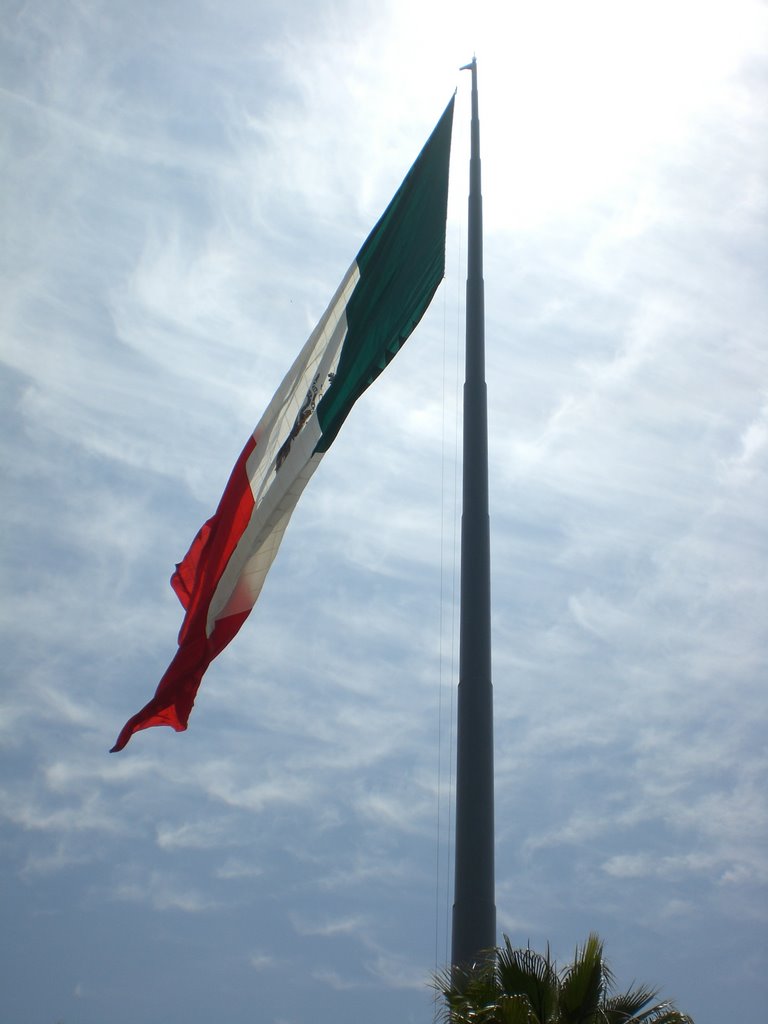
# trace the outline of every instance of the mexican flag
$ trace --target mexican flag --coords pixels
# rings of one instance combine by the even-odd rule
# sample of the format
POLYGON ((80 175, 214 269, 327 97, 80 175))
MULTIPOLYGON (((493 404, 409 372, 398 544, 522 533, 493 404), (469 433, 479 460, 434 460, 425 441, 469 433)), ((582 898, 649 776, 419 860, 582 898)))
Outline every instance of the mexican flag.
POLYGON ((209 664, 235 636, 255 604, 298 499, 356 401, 401 348, 425 312, 443 276, 450 147, 454 102, 452 98, 428 141, 344 277, 325 312, 278 389, 236 463, 215 514, 202 527, 170 581, 185 610, 176 654, 148 704, 125 724, 112 751, 121 751, 135 731, 158 725, 168 725, 179 731, 185 730, 199 685, 209 664))

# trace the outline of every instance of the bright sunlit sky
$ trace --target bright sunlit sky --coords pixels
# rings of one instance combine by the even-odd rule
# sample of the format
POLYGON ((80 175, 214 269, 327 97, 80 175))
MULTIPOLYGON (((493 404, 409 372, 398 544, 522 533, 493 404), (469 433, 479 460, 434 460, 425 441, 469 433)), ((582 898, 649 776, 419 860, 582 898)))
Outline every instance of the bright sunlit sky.
POLYGON ((198 0, 6 0, 0 25, 0 117, 2 125, 0 360, 3 537, 0 1019, 8 1024, 427 1023, 433 1014, 430 973, 445 962, 450 891, 451 721, 455 658, 457 366, 462 357, 470 77, 457 68, 478 54, 482 135, 493 571, 499 933, 567 959, 591 930, 598 930, 619 983, 652 982, 702 1024, 760 1020, 767 1000, 766 679, 768 672, 768 7, 753 0, 466 3, 198 0), (446 279, 422 325, 355 410, 305 493, 252 618, 206 676, 186 734, 158 728, 137 735, 121 755, 107 753, 125 719, 148 700, 174 652, 182 613, 167 579, 217 500, 249 432, 457 87, 446 279))

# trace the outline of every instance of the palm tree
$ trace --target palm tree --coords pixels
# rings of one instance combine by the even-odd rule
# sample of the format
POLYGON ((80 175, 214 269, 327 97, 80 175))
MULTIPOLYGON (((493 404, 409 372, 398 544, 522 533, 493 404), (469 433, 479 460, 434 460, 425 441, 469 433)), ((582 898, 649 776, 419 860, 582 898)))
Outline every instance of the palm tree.
POLYGON ((450 968, 435 977, 434 986, 444 999, 442 1018, 447 1024, 693 1024, 692 1018, 680 1012, 668 1001, 651 1005, 658 994, 657 990, 641 985, 634 986, 622 994, 616 994, 613 976, 603 958, 603 942, 593 932, 582 946, 577 948, 573 962, 561 969, 551 960, 549 948, 544 956, 528 948, 514 949, 508 937, 504 935, 504 945, 491 951, 483 963, 465 971, 450 968))

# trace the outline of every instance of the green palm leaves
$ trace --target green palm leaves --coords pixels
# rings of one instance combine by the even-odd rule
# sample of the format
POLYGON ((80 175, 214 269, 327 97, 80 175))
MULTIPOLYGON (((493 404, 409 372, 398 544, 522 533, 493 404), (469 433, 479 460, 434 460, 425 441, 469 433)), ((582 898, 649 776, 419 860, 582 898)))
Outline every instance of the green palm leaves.
POLYGON ((658 991, 643 985, 634 986, 624 993, 617 994, 613 977, 603 957, 603 943, 596 934, 591 934, 576 951, 573 962, 559 970, 548 949, 544 956, 528 948, 514 949, 508 937, 504 936, 504 945, 493 950, 486 961, 471 971, 449 969, 436 977, 434 986, 444 998, 443 1019, 447 1024, 693 1024, 692 1018, 678 1011, 671 1002, 653 1003, 658 991))

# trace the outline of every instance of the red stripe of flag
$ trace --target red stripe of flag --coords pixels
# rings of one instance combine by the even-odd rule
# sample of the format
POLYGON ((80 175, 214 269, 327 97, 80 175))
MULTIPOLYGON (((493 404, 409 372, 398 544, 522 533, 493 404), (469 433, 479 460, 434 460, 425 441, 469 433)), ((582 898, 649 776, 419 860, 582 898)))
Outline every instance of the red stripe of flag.
POLYGON ((255 504, 246 470, 247 460, 256 447, 258 435, 254 434, 249 439, 234 467, 216 512, 199 531, 186 555, 171 578, 171 584, 186 611, 178 639, 179 648, 158 686, 154 697, 123 728, 111 752, 122 750, 134 732, 156 725, 169 725, 177 731, 185 730, 202 677, 212 661, 232 640, 250 613, 250 609, 217 620, 209 636, 207 630, 208 611, 223 572, 249 522, 255 504))

